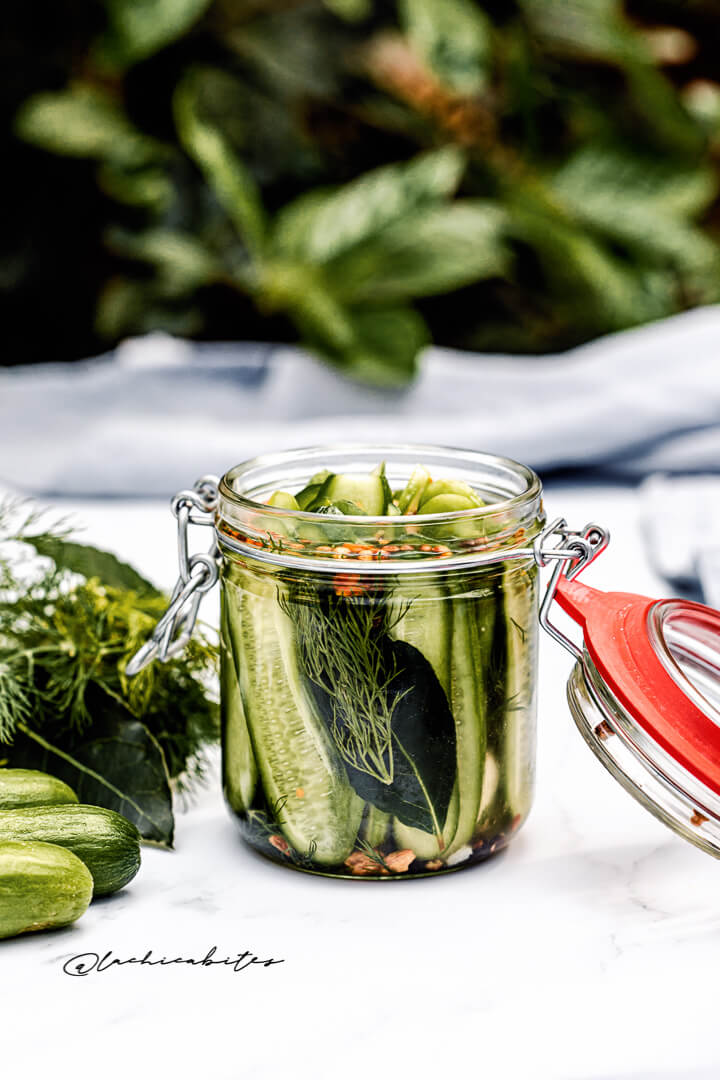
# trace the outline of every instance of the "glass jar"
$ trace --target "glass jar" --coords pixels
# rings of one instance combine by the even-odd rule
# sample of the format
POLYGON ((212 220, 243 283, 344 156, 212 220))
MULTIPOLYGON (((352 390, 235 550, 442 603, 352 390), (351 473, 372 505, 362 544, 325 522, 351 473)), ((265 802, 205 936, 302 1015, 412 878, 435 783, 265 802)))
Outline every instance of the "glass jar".
POLYGON ((178 527, 179 576, 167 609, 150 637, 125 667, 127 676, 181 653, 192 632, 201 598, 221 577, 221 691, 224 790, 249 845, 280 864, 329 876, 395 880, 436 874, 472 865, 505 847, 527 817, 533 796, 538 625, 543 627, 576 661, 568 686, 569 707, 583 736, 605 767, 637 800, 684 839, 720 858, 720 612, 693 602, 592 589, 577 577, 609 543, 608 531, 593 523, 573 532, 562 518, 545 523, 539 479, 528 467, 495 455, 421 446, 333 446, 266 456, 231 469, 221 480, 205 476, 171 500, 178 527), (323 469, 352 491, 375 490, 374 505, 398 510, 394 517, 361 516, 352 498, 316 504, 332 512, 305 513, 287 492, 322 485, 315 475, 323 469), (450 513, 405 513, 387 495, 393 485, 413 491, 413 469, 421 464, 439 478, 428 504, 450 513), (190 555, 187 529, 194 524, 213 527, 209 552, 190 555), (583 632, 578 645, 550 618, 556 603, 583 632), (538 610, 538 567, 555 563, 538 610), (466 509, 437 497, 464 492, 466 509))
POLYGON ((262 457, 230 470, 220 482, 216 532, 221 554, 221 690, 224 792, 248 844, 281 864, 332 876, 394 879, 440 873, 471 865, 503 849, 526 819, 532 801, 534 776, 537 645, 537 566, 530 546, 545 525, 539 478, 527 467, 497 456, 419 446, 323 447, 262 457), (366 475, 384 460, 391 489, 403 486, 419 463, 442 480, 466 482, 488 503, 483 508, 412 517, 331 516, 272 507, 266 501, 275 490, 299 491, 320 471, 366 475))

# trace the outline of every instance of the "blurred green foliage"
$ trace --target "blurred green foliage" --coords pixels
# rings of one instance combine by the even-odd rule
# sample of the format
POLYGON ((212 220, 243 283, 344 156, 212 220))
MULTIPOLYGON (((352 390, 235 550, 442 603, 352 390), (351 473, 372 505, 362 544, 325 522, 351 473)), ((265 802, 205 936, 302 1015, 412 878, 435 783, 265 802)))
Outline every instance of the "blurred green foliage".
MULTIPOLYGON (((82 27, 76 16, 50 77, 24 89, 14 119, 15 136, 30 148, 27 169, 41 171, 52 158, 52 182, 64 188, 61 213, 88 219, 81 246, 61 251, 68 276, 87 252, 96 271, 91 286, 96 342, 158 328, 192 336, 298 340, 357 377, 381 384, 399 384, 411 377, 418 351, 427 340, 467 348, 533 352, 558 348, 720 298, 717 206, 720 145, 720 88, 713 79, 720 36, 720 5, 714 0, 627 4, 614 0, 201 0, 97 0, 82 27)), ((5 277, 9 295, 21 298, 28 285, 17 268, 5 277)), ((69 298, 65 313, 71 342, 75 308, 69 298)), ((36 237, 29 265, 47 254, 36 237)))

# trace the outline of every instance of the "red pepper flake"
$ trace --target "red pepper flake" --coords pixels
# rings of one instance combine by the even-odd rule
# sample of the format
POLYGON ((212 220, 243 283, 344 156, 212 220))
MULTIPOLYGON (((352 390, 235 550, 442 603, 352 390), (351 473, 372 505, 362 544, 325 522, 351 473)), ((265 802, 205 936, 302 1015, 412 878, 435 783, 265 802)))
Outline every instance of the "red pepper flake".
POLYGON ((696 810, 692 815, 690 820, 692 825, 696 827, 700 827, 708 821, 708 818, 696 810))
POLYGON ((280 852, 286 855, 290 855, 290 847, 287 841, 282 836, 275 834, 269 837, 269 843, 280 852))
POLYGON ((346 597, 359 596, 363 595, 366 590, 359 576, 350 574, 337 575, 334 579, 334 589, 337 595, 346 597))

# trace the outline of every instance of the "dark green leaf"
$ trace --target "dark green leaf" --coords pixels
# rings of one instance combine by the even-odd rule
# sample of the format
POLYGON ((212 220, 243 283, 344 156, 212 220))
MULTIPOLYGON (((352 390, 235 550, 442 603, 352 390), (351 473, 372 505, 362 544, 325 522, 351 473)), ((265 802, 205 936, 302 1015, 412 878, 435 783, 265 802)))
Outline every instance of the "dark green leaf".
POLYGON ((166 151, 159 142, 135 130, 120 107, 112 98, 93 87, 78 85, 71 90, 35 94, 25 102, 16 116, 16 130, 21 137, 29 142, 61 155, 92 158, 118 162, 128 166, 140 166, 165 158, 166 151))
POLYGON ((448 292, 480 279, 503 274, 507 268, 509 255, 504 240, 507 217, 501 207, 491 202, 463 200, 446 206, 431 207, 403 218, 363 244, 340 256, 326 267, 328 275, 336 284, 337 294, 347 303, 383 302, 389 303, 448 292))
POLYGON ((588 147, 577 154, 557 172, 552 182, 555 193, 576 219, 645 256, 670 263, 699 285, 705 279, 707 301, 717 297, 720 277, 720 248, 688 219, 703 209, 716 195, 717 181, 711 170, 679 168, 666 160, 600 147, 588 147))
POLYGON ((141 722, 133 718, 120 706, 106 699, 102 717, 97 718, 86 734, 69 733, 51 740, 23 725, 19 726, 25 737, 18 738, 9 751, 9 759, 14 766, 37 768, 59 777, 73 787, 81 802, 107 807, 120 813, 136 825, 144 839, 168 847, 172 847, 174 824, 171 793, 163 754, 156 740, 141 722))
POLYGON ((312 191, 285 207, 278 216, 273 235, 273 245, 278 252, 299 257, 305 261, 321 263, 375 234, 414 209, 447 197, 453 193, 459 182, 464 166, 464 158, 459 150, 450 147, 422 155, 405 164, 385 166, 368 173, 338 189, 326 191, 312 191))
POLYGON ((652 54, 641 34, 626 17, 620 0, 519 0, 534 36, 541 47, 553 53, 578 59, 600 61, 617 66, 624 71, 627 82, 629 103, 642 119, 646 136, 674 150, 696 154, 702 147, 702 134, 681 104, 671 84, 655 66, 652 54))
POLYGON ((549 290, 555 295, 559 306, 567 305, 569 312, 581 310, 584 324, 597 330, 622 329, 666 314, 668 297, 655 291, 652 280, 608 252, 603 246, 582 230, 568 225, 563 221, 518 204, 511 212, 511 233, 535 250, 549 290))
POLYGON ((520 0, 520 5, 540 46, 560 55, 613 62, 622 64, 631 59, 646 60, 646 49, 623 16, 620 0, 520 0))
POLYGON ((561 198, 570 200, 574 209, 582 209, 583 203, 589 200, 605 203, 620 199, 632 203, 636 208, 645 205, 663 215, 691 219, 704 212, 718 194, 718 176, 711 167, 685 164, 623 146, 597 143, 587 145, 568 158, 552 178, 553 189, 561 198))
POLYGON ((157 596, 161 595, 158 589, 133 568, 110 553, 90 546, 67 540, 52 535, 45 534, 36 536, 22 536, 23 542, 33 547, 39 555, 51 558, 58 568, 82 575, 86 578, 98 577, 105 585, 120 588, 131 589, 142 594, 157 596))
POLYGON ((155 265, 164 296, 182 296, 216 280, 222 275, 222 267, 220 263, 199 239, 189 234, 167 229, 148 229, 141 233, 131 233, 118 229, 110 230, 107 237, 108 247, 126 257, 139 259, 155 265))
POLYGON ((324 0, 325 6, 334 14, 350 22, 356 22, 368 17, 372 12, 372 0, 324 0))
POLYGON ((211 0, 104 0, 108 12, 110 27, 100 46, 102 53, 115 62, 124 66, 149 56, 180 36, 204 13, 211 0))
POLYGON ((175 90, 174 99, 175 119, 179 137, 186 151, 196 162, 214 193, 251 253, 258 255, 264 245, 265 222, 259 189, 251 175, 221 131, 200 114, 199 99, 203 74, 203 69, 196 69, 185 76, 175 90))
MULTIPOLYGON (((384 674, 396 672, 389 680, 386 692, 389 701, 397 697, 392 716, 392 733, 394 778, 390 785, 346 762, 349 780, 359 795, 383 811, 395 816, 406 825, 434 833, 439 832, 445 820, 456 775, 456 753, 455 724, 444 692, 432 667, 419 650, 406 642, 385 638, 381 644, 384 674)), ((311 691, 332 732, 333 702, 329 695, 315 684, 311 684, 311 691)))
POLYGON ((400 0, 399 7, 402 21, 410 40, 420 55, 441 80, 460 93, 475 94, 483 89, 487 80, 490 61, 490 24, 480 5, 470 0, 400 0))
POLYGON ((127 168, 115 161, 103 161, 98 170, 98 183, 103 192, 112 198, 127 205, 146 208, 150 210, 161 212, 166 209, 171 200, 173 192, 171 181, 165 170, 151 165, 137 169, 127 168))
POLYGON ((371 309, 346 312, 328 298, 338 316, 333 325, 318 318, 319 308, 303 308, 293 313, 306 343, 317 352, 359 380, 391 387, 405 385, 414 375, 419 352, 429 339, 427 329, 421 317, 410 308, 371 309))

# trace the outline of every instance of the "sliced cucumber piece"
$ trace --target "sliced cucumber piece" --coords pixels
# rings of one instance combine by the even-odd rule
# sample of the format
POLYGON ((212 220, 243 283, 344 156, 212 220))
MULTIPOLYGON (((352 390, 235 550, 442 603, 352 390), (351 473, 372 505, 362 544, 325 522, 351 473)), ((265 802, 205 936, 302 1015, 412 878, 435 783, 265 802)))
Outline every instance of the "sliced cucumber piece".
POLYGON ((456 724, 458 771, 459 808, 457 829, 448 850, 444 853, 446 857, 471 841, 476 828, 481 807, 485 761, 487 746, 487 689, 488 667, 495 617, 495 597, 491 594, 481 595, 463 594, 461 585, 456 587, 453 602, 451 649, 451 706, 456 724))
POLYGON ((446 495, 457 495, 469 500, 473 507, 482 507, 484 503, 471 486, 462 481, 456 480, 437 480, 429 483, 424 492, 420 502, 419 513, 433 512, 425 509, 426 503, 437 496, 446 495))
POLYGON ((385 507, 385 492, 383 480, 379 475, 349 474, 337 474, 330 479, 324 494, 325 501, 337 504, 344 501, 352 503, 359 507, 362 513, 372 516, 383 516, 385 507))
POLYGON ((230 807, 237 812, 245 812, 250 808, 257 782, 258 775, 240 690, 238 667, 240 659, 239 649, 232 639, 231 622, 228 616, 228 605, 227 592, 223 588, 221 598, 220 676, 221 687, 223 789, 230 807))
POLYGON ((231 605, 228 610, 234 641, 239 644, 240 687, 251 740, 266 799, 278 820, 280 829, 291 846, 301 854, 311 853, 312 861, 327 865, 342 863, 352 849, 362 817, 363 803, 348 784, 346 772, 306 692, 297 661, 292 622, 279 606, 276 587, 238 573, 239 587, 226 579, 231 605))
POLYGON ((296 497, 289 493, 284 491, 275 491, 268 501, 268 505, 289 510, 299 510, 300 508, 296 497))
POLYGON ((431 481, 430 474, 422 466, 418 466, 413 471, 405 487, 396 497, 398 507, 403 514, 415 514, 422 498, 424 492, 431 481))
POLYGON ((500 771, 495 757, 488 748, 485 759, 481 803, 479 817, 481 826, 488 811, 493 804, 498 791, 500 779, 500 771))
MULTIPOLYGON (((449 701, 451 678, 451 606, 447 591, 439 588, 431 591, 426 588, 410 604, 405 613, 396 625, 393 633, 396 638, 407 642, 419 650, 431 665, 449 701)), ((412 849, 418 858, 429 859, 440 857, 449 846, 456 831, 459 807, 459 792, 456 780, 441 835, 441 843, 436 835, 417 828, 407 826, 395 819, 393 827, 396 840, 400 847, 412 849)))
POLYGON ((388 514, 388 509, 392 502, 393 495, 386 474, 386 465, 384 461, 374 469, 372 473, 373 476, 378 476, 382 482, 384 502, 384 514, 388 514))
POLYGON ((378 847, 388 839, 392 819, 389 814, 367 803, 361 833, 365 842, 374 848, 378 847))
POLYGON ((477 508, 476 504, 468 498, 464 496, 456 494, 437 494, 422 505, 421 513, 426 514, 445 514, 477 508))
POLYGON ((328 506, 319 508, 318 512, 333 513, 342 516, 350 515, 357 516, 367 516, 364 510, 357 504, 346 499, 342 499, 336 502, 328 504, 328 506))
POLYGON ((307 485, 299 492, 295 496, 300 509, 309 511, 315 508, 313 504, 322 498, 326 486, 333 474, 328 470, 323 470, 312 477, 307 485))
POLYGON ((503 574, 503 600, 506 640, 505 702, 503 727, 502 766, 502 778, 507 806, 512 815, 526 815, 533 799, 536 723, 535 689, 537 684, 537 635, 536 631, 538 602, 537 589, 538 573, 536 567, 510 564, 503 574))

